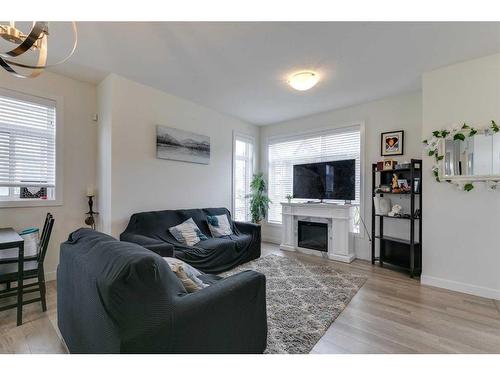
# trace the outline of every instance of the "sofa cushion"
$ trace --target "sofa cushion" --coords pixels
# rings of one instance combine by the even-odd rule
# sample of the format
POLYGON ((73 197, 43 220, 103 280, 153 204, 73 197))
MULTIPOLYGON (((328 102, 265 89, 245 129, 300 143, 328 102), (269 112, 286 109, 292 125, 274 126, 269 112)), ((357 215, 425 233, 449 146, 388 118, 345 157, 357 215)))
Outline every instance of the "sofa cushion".
POLYGON ((226 215, 215 215, 213 216, 207 215, 208 226, 213 237, 220 237, 229 235, 233 234, 230 223, 226 215))
POLYGON ((175 258, 169 257, 164 257, 164 259, 169 265, 171 269, 176 275, 180 280, 187 291, 191 293, 200 290, 210 285, 204 282, 198 277, 203 274, 195 268, 186 263, 181 260, 175 258))
POLYGON ((200 248, 206 250, 212 250, 219 249, 221 250, 231 248, 229 249, 233 250, 235 245, 235 241, 233 239, 226 237, 220 237, 216 238, 210 238, 205 241, 201 242, 196 245, 197 248, 200 248))
POLYGON ((181 243, 186 244, 189 246, 192 246, 203 240, 206 240, 207 238, 200 230, 192 218, 190 218, 178 225, 169 228, 169 232, 175 237, 175 239, 181 243))

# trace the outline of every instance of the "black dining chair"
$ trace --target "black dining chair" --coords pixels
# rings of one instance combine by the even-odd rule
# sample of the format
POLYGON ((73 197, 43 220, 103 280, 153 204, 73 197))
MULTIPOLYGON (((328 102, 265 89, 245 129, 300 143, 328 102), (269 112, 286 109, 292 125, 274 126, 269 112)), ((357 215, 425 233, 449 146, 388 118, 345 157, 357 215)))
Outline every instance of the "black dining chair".
MULTIPOLYGON (((23 294, 39 292, 41 297, 23 301, 23 305, 41 301, 43 311, 47 311, 46 300, 46 289, 45 284, 44 269, 43 265, 49 242, 54 222, 54 219, 51 213, 47 213, 39 243, 36 256, 25 258, 24 263, 23 280, 34 279, 38 280, 32 283, 23 285, 23 294)), ((16 296, 18 287, 12 287, 11 283, 18 281, 18 262, 17 258, 9 258, 7 259, 0 259, 0 284, 6 284, 6 288, 0 291, 0 299, 12 297, 16 296)), ((18 307, 16 303, 8 306, 3 306, 2 309, 18 307)))

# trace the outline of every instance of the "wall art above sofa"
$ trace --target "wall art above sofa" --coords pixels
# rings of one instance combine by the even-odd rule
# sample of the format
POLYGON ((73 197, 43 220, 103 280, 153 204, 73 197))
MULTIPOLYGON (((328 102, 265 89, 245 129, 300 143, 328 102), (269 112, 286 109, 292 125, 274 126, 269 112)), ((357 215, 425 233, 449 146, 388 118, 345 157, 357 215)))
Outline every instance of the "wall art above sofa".
POLYGON ((157 133, 156 137, 157 143, 157 158, 203 164, 209 164, 210 158, 210 137, 174 128, 157 125, 157 133))

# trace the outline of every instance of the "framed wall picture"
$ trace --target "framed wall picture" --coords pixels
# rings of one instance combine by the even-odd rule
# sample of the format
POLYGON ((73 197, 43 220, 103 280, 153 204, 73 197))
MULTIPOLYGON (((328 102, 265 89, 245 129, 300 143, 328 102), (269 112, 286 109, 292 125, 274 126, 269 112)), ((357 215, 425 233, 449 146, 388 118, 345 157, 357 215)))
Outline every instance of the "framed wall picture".
POLYGON ((404 131, 403 130, 399 131, 394 131, 381 133, 381 156, 386 156, 403 155, 404 149, 404 131))
POLYGON ((204 135, 198 134, 183 130, 159 125, 157 125, 157 136, 156 140, 157 144, 157 158, 201 164, 209 164, 210 158, 210 138, 204 135))

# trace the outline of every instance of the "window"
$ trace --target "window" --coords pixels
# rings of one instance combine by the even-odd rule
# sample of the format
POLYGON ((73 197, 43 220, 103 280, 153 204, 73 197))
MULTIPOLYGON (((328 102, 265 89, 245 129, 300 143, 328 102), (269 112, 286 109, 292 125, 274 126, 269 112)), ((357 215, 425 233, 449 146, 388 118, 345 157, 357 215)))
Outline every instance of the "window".
POLYGON ((254 170, 254 153, 255 143, 254 138, 246 135, 238 134, 234 134, 233 176, 233 215, 235 220, 240 221, 250 221, 251 217, 250 212, 250 200, 247 195, 250 194, 250 185, 254 170))
POLYGON ((51 100, 28 96, 11 91, 0 89, 0 201, 20 201, 55 200, 56 168, 56 102, 51 100))
MULTIPOLYGON (((282 220, 281 202, 285 200, 286 195, 293 193, 293 165, 298 164, 351 159, 356 159, 355 201, 351 203, 359 205, 361 197, 360 188, 361 184, 360 145, 361 139, 360 126, 355 127, 344 128, 270 141, 268 147, 268 178, 269 196, 272 202, 268 214, 268 222, 281 224, 282 220)), ((352 231, 359 232, 359 206, 353 214, 355 221, 352 231)))

